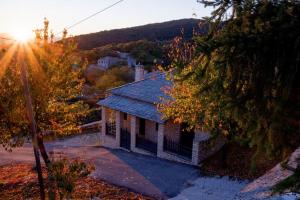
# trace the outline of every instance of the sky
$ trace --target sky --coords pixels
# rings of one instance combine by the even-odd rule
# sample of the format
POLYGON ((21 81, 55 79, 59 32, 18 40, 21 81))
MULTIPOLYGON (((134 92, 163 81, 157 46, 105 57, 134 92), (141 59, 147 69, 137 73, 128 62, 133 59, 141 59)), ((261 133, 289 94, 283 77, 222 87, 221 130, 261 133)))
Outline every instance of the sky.
MULTIPOLYGON (((65 28, 98 11, 118 1, 119 0, 0 0, 0 33, 8 33, 13 34, 22 32, 31 33, 33 29, 40 28, 44 25, 42 23, 45 16, 50 22, 50 28, 55 33, 61 32, 65 28)), ((129 27, 184 18, 195 18, 194 12, 198 18, 210 15, 210 9, 204 7, 195 0, 124 0, 123 2, 104 12, 99 14, 92 18, 69 30, 69 34, 74 35, 83 34, 105 30, 129 27)))

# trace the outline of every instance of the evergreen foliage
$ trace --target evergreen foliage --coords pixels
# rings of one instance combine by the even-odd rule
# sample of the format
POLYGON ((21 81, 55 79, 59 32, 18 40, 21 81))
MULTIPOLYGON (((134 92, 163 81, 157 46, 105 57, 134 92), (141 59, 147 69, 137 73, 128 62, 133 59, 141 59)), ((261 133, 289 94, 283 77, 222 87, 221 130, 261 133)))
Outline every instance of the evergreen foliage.
POLYGON ((299 164, 296 169, 292 169, 291 171, 295 172, 290 176, 286 178, 278 183, 272 188, 274 193, 282 193, 288 190, 292 192, 300 192, 300 161, 299 159, 299 164))
POLYGON ((193 41, 186 41, 181 36, 175 39, 170 56, 173 62, 169 69, 173 74, 169 77, 174 79, 174 87, 167 91, 173 98, 164 100, 164 104, 158 105, 167 118, 172 118, 176 121, 189 123, 191 127, 203 126, 213 134, 221 134, 226 135, 228 139, 235 139, 256 149, 256 156, 263 152, 269 155, 282 155, 290 149, 300 144, 299 123, 299 75, 300 53, 300 5, 298 1, 253 1, 249 0, 233 1, 211 0, 213 1, 199 1, 207 6, 214 6, 214 13, 207 20, 211 28, 209 34, 205 36, 195 36, 193 41))

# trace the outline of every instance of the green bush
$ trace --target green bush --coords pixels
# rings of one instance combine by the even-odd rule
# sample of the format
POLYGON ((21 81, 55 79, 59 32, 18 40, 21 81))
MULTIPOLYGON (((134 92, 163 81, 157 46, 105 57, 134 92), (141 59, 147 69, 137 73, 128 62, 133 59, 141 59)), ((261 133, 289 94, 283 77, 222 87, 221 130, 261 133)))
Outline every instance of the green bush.
POLYGON ((49 164, 49 179, 51 183, 50 185, 56 187, 50 189, 54 190, 59 193, 60 199, 67 199, 71 198, 72 193, 74 190, 76 181, 81 178, 88 176, 94 169, 94 166, 90 165, 88 165, 82 161, 78 160, 75 160, 71 161, 66 158, 56 160, 49 164))
POLYGON ((134 74, 133 70, 129 67, 125 66, 120 66, 122 67, 118 67, 110 68, 106 71, 105 71, 103 75, 99 77, 95 84, 97 89, 102 91, 106 91, 108 89, 115 87, 131 82, 133 82, 134 78, 134 74))
POLYGON ((289 190, 293 192, 300 192, 300 168, 298 167, 295 173, 291 176, 278 183, 273 189, 274 192, 278 192, 281 193, 285 191, 285 190, 289 190))

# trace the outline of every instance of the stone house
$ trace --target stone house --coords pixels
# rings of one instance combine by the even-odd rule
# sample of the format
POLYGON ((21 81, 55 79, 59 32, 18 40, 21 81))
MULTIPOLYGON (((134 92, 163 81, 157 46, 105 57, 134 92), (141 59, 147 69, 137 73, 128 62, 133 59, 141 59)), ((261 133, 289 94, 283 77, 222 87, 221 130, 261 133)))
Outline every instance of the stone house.
POLYGON ((110 67, 114 65, 122 63, 126 63, 127 65, 131 67, 135 67, 137 64, 137 63, 136 59, 132 57, 129 53, 123 52, 121 52, 117 51, 118 56, 115 57, 111 56, 106 56, 98 59, 97 64, 97 66, 104 70, 106 70, 110 67))
POLYGON ((98 65, 101 69, 106 70, 111 66, 119 63, 124 61, 123 59, 116 57, 107 56, 99 59, 98 59, 97 63, 97 67, 98 65))
POLYGON ((150 73, 142 77, 141 67, 135 72, 140 74, 137 81, 110 90, 107 98, 98 102, 102 109, 102 130, 99 136, 102 145, 111 148, 119 148, 139 153, 156 156, 162 158, 176 161, 188 164, 197 165, 203 160, 221 148, 223 144, 223 140, 217 140, 212 148, 206 148, 207 144, 210 140, 210 134, 200 130, 186 131, 184 124, 176 124, 171 120, 164 120, 161 113, 157 109, 157 105, 161 100, 161 98, 168 98, 163 91, 163 87, 170 87, 172 83, 168 81, 163 73, 150 73))
POLYGON ((127 65, 131 67, 135 67, 137 65, 137 61, 134 57, 129 54, 131 53, 121 52, 117 51, 118 54, 120 58, 127 62, 127 65))

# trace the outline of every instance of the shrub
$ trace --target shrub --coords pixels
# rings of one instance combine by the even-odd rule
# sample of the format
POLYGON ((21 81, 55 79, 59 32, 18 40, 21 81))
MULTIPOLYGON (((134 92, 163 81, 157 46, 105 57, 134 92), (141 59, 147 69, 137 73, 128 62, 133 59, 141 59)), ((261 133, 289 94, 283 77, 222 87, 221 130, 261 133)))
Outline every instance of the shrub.
POLYGON ((49 179, 51 183, 50 185, 54 186, 54 190, 59 193, 60 199, 67 199, 71 198, 72 193, 74 190, 76 181, 81 178, 88 176, 94 169, 94 166, 86 164, 85 162, 79 160, 75 160, 71 161, 66 158, 56 160, 52 162, 49 166, 49 179))

